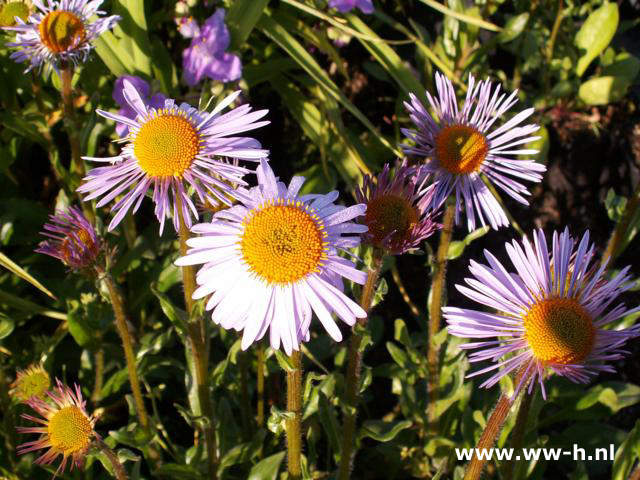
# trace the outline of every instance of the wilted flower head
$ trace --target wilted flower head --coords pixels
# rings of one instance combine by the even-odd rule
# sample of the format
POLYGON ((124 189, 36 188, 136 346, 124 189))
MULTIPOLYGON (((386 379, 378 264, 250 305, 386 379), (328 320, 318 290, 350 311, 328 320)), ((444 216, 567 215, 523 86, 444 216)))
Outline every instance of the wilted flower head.
POLYGON ((44 399, 47 391, 51 384, 50 378, 48 374, 41 364, 36 365, 31 365, 24 370, 18 370, 16 379, 11 385, 10 395, 19 401, 25 403, 33 397, 44 399))
POLYGON ((79 385, 75 385, 75 391, 56 379, 57 385, 54 390, 47 392, 50 402, 34 396, 26 403, 42 417, 40 418, 25 414, 21 417, 42 425, 38 427, 17 427, 17 431, 24 434, 33 433, 40 434, 40 439, 33 441, 29 441, 18 446, 18 454, 23 454, 33 451, 44 449, 49 449, 36 460, 37 464, 50 464, 62 455, 62 460, 57 470, 56 475, 66 468, 67 461, 71 458, 71 470, 74 466, 81 467, 92 440, 97 435, 94 430, 96 419, 93 415, 87 413, 79 385))
POLYGON ((42 234, 49 238, 40 243, 36 251, 59 259, 73 270, 79 270, 93 265, 101 251, 101 243, 93 226, 79 208, 70 207, 67 212, 59 211, 49 217, 49 222, 44 225, 42 234))
MULTIPOLYGON (((131 75, 123 75, 116 80, 112 96, 120 108, 118 112, 120 115, 135 120, 137 113, 127 102, 123 92, 125 80, 131 83, 139 93, 142 100, 148 107, 159 109, 163 107, 167 97, 163 93, 158 93, 151 95, 151 87, 145 80, 139 77, 131 75)), ((117 133, 121 138, 127 136, 129 129, 127 125, 122 123, 117 123, 115 128, 117 133)))
POLYGON ((351 221, 363 214, 366 207, 361 204, 346 208, 333 203, 339 196, 335 191, 325 195, 297 195, 304 182, 304 177, 294 177, 288 187, 277 179, 268 164, 263 160, 257 170, 258 186, 250 189, 239 188, 239 204, 214 215, 213 222, 195 225, 191 231, 201 235, 186 241, 191 248, 186 256, 177 260, 178 266, 204 264, 195 277, 199 286, 192 298, 197 299, 209 296, 205 309, 212 310, 212 320, 226 329, 244 330, 241 348, 246 349, 270 330, 270 345, 276 350, 282 345, 287 354, 299 349, 300 342, 308 340, 312 310, 334 340, 341 341, 342 335, 331 314, 335 313, 350 326, 367 315, 357 304, 343 293, 343 277, 363 285, 368 275, 355 268, 352 262, 339 256, 340 251, 359 245, 359 236, 349 235, 363 233, 367 228, 351 221))
POLYGON ((225 13, 224 9, 219 9, 206 20, 201 30, 191 23, 189 28, 185 28, 186 33, 193 35, 190 46, 182 52, 185 82, 190 86, 195 86, 205 77, 218 81, 227 82, 238 80, 243 72, 240 58, 236 55, 226 52, 230 44, 230 37, 229 32, 224 22, 225 13))
POLYGON ((418 247, 421 242, 437 230, 441 226, 433 221, 438 212, 433 212, 430 200, 433 193, 433 188, 425 187, 428 177, 424 176, 420 178, 419 171, 403 163, 397 166, 395 174, 391 175, 389 165, 385 165, 375 182, 372 176, 365 175, 362 188, 356 188, 356 199, 367 206, 366 213, 360 221, 368 227, 368 231, 363 235, 374 247, 381 248, 394 255, 402 254, 418 247))
POLYGON ((405 153, 424 158, 424 170, 433 174, 436 187, 433 203, 439 206, 454 190, 456 197, 456 224, 463 205, 466 210, 468 230, 476 229, 476 214, 483 226, 488 222, 494 229, 508 225, 508 220, 498 201, 484 183, 482 176, 520 203, 528 206, 528 201, 522 196, 530 193, 518 180, 539 182, 546 167, 532 160, 519 160, 513 156, 534 154, 538 151, 518 147, 539 138, 530 136, 539 129, 538 125, 532 124, 517 126, 533 114, 534 108, 529 108, 519 113, 498 128, 494 125, 517 101, 517 90, 507 97, 505 93, 500 94, 500 84, 494 89, 489 79, 476 83, 474 77, 470 75, 466 99, 460 111, 451 81, 441 74, 436 74, 437 99, 426 93, 437 120, 435 120, 416 96, 411 93, 409 102, 404 103, 417 130, 402 129, 405 136, 415 142, 415 146, 403 146, 405 153))
POLYGON ((114 27, 119 20, 119 16, 97 17, 105 12, 99 10, 102 0, 49 0, 45 3, 39 0, 33 0, 33 4, 37 7, 37 11, 28 17, 27 21, 19 20, 15 26, 4 29, 17 32, 16 41, 6 45, 20 49, 11 54, 11 58, 18 62, 29 61, 27 71, 40 66, 45 62, 57 68, 61 62, 77 64, 86 61, 92 47, 91 42, 104 32, 114 27))
POLYGON ((355 8, 359 8, 363 13, 368 14, 373 13, 374 9, 373 5, 372 0, 329 0, 329 6, 338 10, 343 13, 349 12, 355 8))
POLYGON ((15 26, 17 23, 15 19, 16 17, 20 18, 23 22, 27 20, 31 12, 31 6, 30 1, 15 0, 0 1, 0 27, 8 27, 15 26))
POLYGON ((640 335, 640 324, 626 329, 611 328, 612 324, 623 317, 639 311, 640 307, 628 310, 622 302, 610 307, 622 293, 631 287, 629 267, 623 269, 610 280, 606 279, 606 262, 600 266, 593 263, 594 246, 589 244, 589 236, 587 231, 579 242, 566 230, 561 235, 554 231, 552 249, 548 251, 542 230, 535 232, 533 246, 525 236, 521 244, 516 241, 505 245, 516 272, 510 272, 489 252, 485 251, 488 267, 471 260, 470 270, 474 277, 466 279, 467 286, 458 285, 457 289, 466 296, 498 312, 492 313, 449 307, 443 309, 450 333, 458 337, 483 339, 478 342, 464 344, 461 348, 479 350, 469 356, 472 362, 491 360, 496 364, 475 372, 471 376, 497 370, 482 386, 489 388, 510 372, 519 370, 523 373, 518 390, 528 377, 538 381, 545 397, 544 379, 552 372, 578 383, 586 383, 599 372, 615 372, 614 368, 602 362, 621 359, 626 352, 621 348, 627 340, 640 335))
POLYGON ((100 207, 123 195, 111 209, 116 213, 109 225, 109 230, 115 228, 131 208, 135 214, 148 190, 153 189, 152 197, 155 204, 155 212, 162 233, 165 219, 173 215, 174 229, 179 230, 179 215, 190 228, 193 217, 198 218, 198 212, 191 198, 189 188, 193 189, 201 204, 217 205, 221 202, 230 205, 229 196, 234 196, 233 184, 246 185, 242 178, 250 170, 225 160, 235 158, 254 162, 268 155, 268 151, 262 150, 259 142, 253 138, 234 135, 258 128, 270 122, 258 120, 266 115, 267 110, 251 111, 250 105, 243 105, 224 114, 220 113, 237 98, 239 92, 227 96, 209 113, 196 109, 185 103, 177 105, 173 99, 166 99, 162 108, 147 107, 133 84, 124 79, 123 95, 128 104, 137 113, 135 119, 97 109, 97 114, 128 126, 130 132, 127 143, 118 156, 109 158, 84 157, 86 160, 104 162, 110 165, 91 170, 78 190, 86 194, 85 201, 102 197, 96 206, 100 207))

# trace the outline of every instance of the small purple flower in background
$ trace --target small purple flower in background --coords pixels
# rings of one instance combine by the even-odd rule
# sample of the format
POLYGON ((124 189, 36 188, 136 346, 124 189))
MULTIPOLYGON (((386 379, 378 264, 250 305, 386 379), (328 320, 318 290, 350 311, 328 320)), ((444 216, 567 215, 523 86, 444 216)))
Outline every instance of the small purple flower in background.
POLYGON ((176 22, 178 26, 179 33, 186 38, 193 38, 200 35, 200 29, 197 23, 194 18, 190 16, 191 17, 186 17, 176 18, 176 22))
POLYGON ((58 211, 55 215, 50 215, 49 222, 44 225, 42 235, 50 238, 40 243, 36 251, 59 259, 73 270, 79 270, 93 265, 100 253, 101 247, 100 241, 93 226, 79 208, 70 207, 67 212, 58 211))
MULTIPOLYGON (((137 114, 126 100, 123 93, 124 85, 124 81, 127 80, 135 87, 143 101, 149 107, 159 109, 164 107, 164 103, 167 97, 160 92, 150 96, 151 90, 150 85, 143 79, 139 77, 131 75, 123 75, 116 80, 112 96, 120 108, 118 113, 123 116, 135 120, 137 114)), ((129 129, 127 124, 117 123, 116 128, 116 132, 122 139, 128 135, 129 129)))
POLYGON ((230 34, 224 23, 225 11, 219 8, 212 16, 207 19, 201 29, 197 28, 197 24, 182 28, 188 34, 194 33, 190 46, 183 51, 183 65, 185 82, 190 86, 194 86, 201 82, 203 78, 207 77, 213 80, 224 82, 230 82, 240 79, 242 72, 241 59, 236 55, 226 52, 230 44, 230 34))
POLYGON ((373 13, 374 9, 373 5, 372 0, 329 0, 329 7, 334 8, 343 13, 349 12, 355 8, 359 8, 363 13, 368 14, 373 13))

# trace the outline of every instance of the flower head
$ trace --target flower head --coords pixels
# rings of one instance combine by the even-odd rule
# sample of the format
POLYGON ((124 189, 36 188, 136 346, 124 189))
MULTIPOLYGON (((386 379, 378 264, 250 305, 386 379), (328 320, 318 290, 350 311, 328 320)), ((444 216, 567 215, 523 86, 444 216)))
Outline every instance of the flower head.
POLYGON ((79 270, 90 266, 94 264, 101 251, 101 243, 93 226, 79 208, 70 207, 67 212, 57 212, 49 217, 49 222, 44 225, 42 234, 49 238, 40 243, 36 251, 59 259, 73 270, 79 270))
POLYGON ((15 42, 7 44, 20 49, 12 53, 11 58, 18 62, 29 61, 28 71, 47 63, 57 68, 61 62, 77 64, 86 61, 92 47, 90 43, 104 32, 114 27, 121 17, 116 16, 91 18, 104 13, 99 10, 102 0, 48 0, 46 4, 38 0, 32 0, 37 9, 26 21, 20 19, 15 26, 4 28, 17 33, 15 42))
POLYGON ((454 89, 450 80, 440 74, 436 74, 437 99, 426 93, 437 120, 435 120, 416 96, 411 93, 410 102, 404 103, 417 130, 402 129, 405 136, 415 142, 415 146, 403 146, 405 153, 422 157, 426 171, 435 175, 434 180, 436 191, 432 201, 439 206, 454 190, 456 197, 456 224, 463 204, 466 210, 467 224, 470 231, 475 229, 476 215, 483 226, 488 222, 494 229, 508 225, 508 220, 502 208, 485 183, 482 176, 520 203, 528 206, 528 201, 522 196, 530 193, 518 180, 539 182, 546 167, 532 160, 519 160, 512 156, 534 154, 538 151, 518 147, 539 138, 531 135, 540 128, 536 124, 518 125, 533 114, 534 108, 529 108, 519 113, 498 128, 495 124, 517 101, 517 90, 507 97, 505 93, 500 94, 500 84, 494 88, 489 80, 476 82, 470 74, 466 99, 463 106, 459 111, 454 89))
POLYGON ((511 274, 490 252, 484 251, 489 267, 471 260, 470 270, 474 278, 466 279, 467 286, 456 286, 459 291, 473 300, 498 311, 493 313, 449 307, 443 309, 450 334, 465 338, 478 338, 483 340, 462 345, 463 349, 479 349, 469 356, 472 362, 488 360, 497 361, 500 357, 509 356, 489 367, 475 372, 471 376, 500 369, 481 385, 488 388, 498 382, 501 377, 518 368, 524 372, 523 379, 531 377, 539 382, 544 397, 544 379, 552 372, 578 383, 585 383, 600 371, 613 372, 613 367, 602 362, 621 359, 625 351, 621 349, 627 340, 640 335, 640 324, 626 329, 609 328, 616 320, 638 311, 640 307, 628 310, 622 302, 613 304, 622 293, 631 287, 627 266, 610 280, 605 277, 606 262, 599 266, 593 263, 594 246, 589 244, 588 231, 579 242, 565 230, 561 235, 554 231, 552 249, 548 251, 542 230, 535 232, 533 246, 525 236, 521 244, 516 241, 506 245, 508 255, 516 270, 511 274))
POLYGON ((433 194, 433 188, 424 188, 428 178, 425 176, 421 178, 418 170, 403 163, 397 167, 393 177, 387 163, 377 178, 377 183, 369 174, 364 177, 362 188, 355 189, 357 202, 367 204, 366 214, 360 221, 369 228, 364 236, 374 247, 381 248, 392 254, 399 255, 415 248, 441 226, 434 222, 434 214, 430 201, 433 194))
POLYGON ((203 265, 195 277, 199 286, 194 293, 194 300, 210 295, 205 308, 212 311, 212 321, 228 329, 243 330, 242 349, 246 348, 270 329, 270 344, 276 350, 281 344, 287 353, 299 349, 300 342, 308 340, 312 310, 334 340, 341 341, 342 335, 331 314, 335 313, 350 326, 358 319, 367 315, 357 304, 343 293, 343 277, 361 284, 366 281, 366 274, 356 269, 352 262, 339 256, 339 252, 358 245, 360 241, 357 235, 366 231, 366 227, 350 221, 364 213, 366 207, 361 204, 347 208, 333 203, 339 195, 335 191, 325 195, 297 195, 304 182, 304 177, 294 177, 288 187, 277 179, 264 159, 258 168, 258 186, 250 189, 239 188, 239 204, 214 215, 213 222, 195 225, 192 232, 202 235, 188 240, 189 253, 176 261, 178 265, 203 265))
POLYGON ((30 441, 18 446, 18 453, 23 454, 33 451, 44 449, 49 449, 36 460, 36 464, 50 464, 62 455, 62 460, 57 470, 56 475, 64 470, 69 459, 71 459, 71 470, 74 466, 81 467, 93 437, 97 435, 94 430, 96 419, 93 415, 89 415, 85 408, 86 403, 83 399, 80 388, 77 384, 73 390, 56 379, 57 384, 53 391, 47 391, 50 402, 34 396, 26 403, 42 417, 40 418, 25 414, 21 417, 42 425, 38 427, 17 427, 17 431, 24 434, 33 433, 40 434, 40 438, 34 441, 30 441))
MULTIPOLYGON (((137 113, 128 103, 124 95, 124 84, 125 80, 129 82, 135 87, 144 103, 149 107, 159 109, 164 107, 164 103, 167 98, 163 93, 157 93, 151 96, 151 87, 145 80, 139 77, 131 75, 123 75, 116 80, 112 96, 120 108, 118 114, 135 121, 137 113)), ((127 125, 122 123, 117 123, 116 128, 116 133, 122 138, 128 135, 129 129, 127 125)))
POLYGON ((372 0, 329 0, 329 7, 334 8, 343 13, 349 12, 355 8, 359 8, 363 13, 368 14, 373 13, 374 9, 373 5, 372 0))
POLYGON ((196 20, 191 16, 182 16, 176 18, 176 23, 178 26, 178 30, 181 35, 186 38, 193 38, 200 35, 200 28, 196 20))
POLYGON ((16 17, 20 18, 23 22, 27 20, 31 12, 31 8, 30 2, 21 0, 8 0, 0 2, 0 27, 11 27, 16 25, 17 23, 15 19, 16 17))
POLYGON ((207 202, 211 205, 230 204, 228 197, 234 195, 232 184, 247 185, 241 178, 250 171, 234 163, 218 158, 255 161, 268 155, 268 151, 260 149, 259 141, 248 137, 237 137, 233 135, 261 127, 269 122, 258 120, 267 114, 266 110, 252 112, 250 105, 243 105, 225 114, 221 114, 222 110, 234 101, 239 91, 225 98, 209 113, 198 110, 185 103, 178 105, 171 99, 165 100, 162 108, 147 107, 133 84, 124 79, 123 94, 128 104, 136 113, 136 120, 97 109, 97 113, 129 127, 128 142, 118 156, 109 158, 84 157, 88 160, 110 163, 109 165, 91 170, 78 190, 86 194, 85 201, 103 196, 96 206, 100 207, 123 195, 111 209, 116 213, 108 228, 114 229, 129 210, 137 211, 148 190, 153 189, 152 197, 155 204, 155 213, 160 223, 160 233, 163 229, 165 219, 172 215, 175 228, 179 229, 179 215, 183 218, 187 226, 192 226, 192 216, 198 219, 198 213, 188 191, 191 187, 202 204, 207 202))
POLYGON ((224 22, 225 13, 224 9, 219 9, 206 20, 202 28, 194 28, 194 22, 188 24, 183 30, 188 34, 192 34, 192 40, 190 46, 182 52, 185 82, 190 86, 194 86, 201 82, 204 77, 223 82, 230 82, 240 79, 242 72, 241 59, 236 55, 226 52, 230 44, 230 37, 229 32, 224 22))
POLYGON ((51 382, 48 374, 41 364, 36 365, 31 365, 24 370, 18 370, 16 379, 11 385, 10 395, 21 402, 26 402, 33 397, 44 399, 47 391, 49 389, 51 382))

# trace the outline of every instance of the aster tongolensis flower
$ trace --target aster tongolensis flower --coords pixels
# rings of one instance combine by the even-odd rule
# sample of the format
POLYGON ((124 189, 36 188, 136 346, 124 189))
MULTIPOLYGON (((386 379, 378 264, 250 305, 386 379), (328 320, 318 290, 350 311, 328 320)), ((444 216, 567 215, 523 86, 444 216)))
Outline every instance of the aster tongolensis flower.
POLYGON ((299 349, 300 342, 309 340, 309 329, 313 311, 332 338, 338 342, 343 338, 332 316, 333 311, 350 326, 367 315, 357 304, 343 293, 343 277, 363 285, 368 275, 355 268, 351 261, 339 256, 339 252, 357 246, 360 240, 357 235, 366 231, 366 227, 350 221, 364 213, 365 205, 356 205, 348 208, 334 204, 339 194, 335 191, 325 195, 297 195, 304 182, 304 177, 294 177, 288 187, 277 179, 264 159, 258 168, 258 186, 248 190, 241 187, 238 191, 239 204, 214 215, 212 222, 195 225, 191 231, 201 235, 186 241, 191 248, 186 256, 176 261, 178 265, 203 265, 196 277, 199 287, 194 293, 194 299, 207 297, 206 310, 212 310, 212 320, 226 329, 244 330, 241 347, 245 349, 270 330, 270 344, 275 350, 282 345, 287 354, 299 349))
POLYGON ((42 234, 49 238, 39 244, 35 252, 46 254, 59 259, 73 270, 79 270, 94 265, 101 252, 101 243, 93 226, 79 208, 70 207, 67 212, 57 212, 49 217, 49 222, 44 225, 42 234))
POLYGON ((20 18, 23 22, 26 21, 30 14, 32 9, 30 1, 16 0, 6 0, 4 1, 0 1, 0 27, 11 27, 16 25, 17 23, 15 19, 16 17, 20 18))
POLYGON ((438 212, 432 210, 433 187, 425 187, 429 176, 420 176, 418 170, 403 163, 397 166, 395 173, 391 175, 389 165, 385 165, 376 182, 369 174, 364 177, 362 188, 356 189, 356 201, 367 205, 366 213, 360 221, 369 228, 363 236, 372 245, 394 255, 402 254, 417 248, 421 242, 435 232, 441 226, 433 221, 438 212))
POLYGON ((552 372, 579 383, 585 383, 599 372, 615 372, 614 367, 603 362, 620 359, 626 352, 620 348, 630 339, 640 335, 640 324, 623 330, 612 326, 617 320, 640 310, 640 307, 628 310, 623 303, 615 303, 620 295, 631 287, 629 267, 625 268, 610 280, 606 278, 606 262, 600 266, 592 262, 594 255, 594 246, 589 244, 589 236, 586 232, 579 243, 566 230, 561 234, 554 232, 551 253, 542 231, 534 232, 534 245, 525 237, 521 244, 515 241, 505 246, 516 272, 510 272, 489 252, 485 251, 488 267, 471 260, 470 271, 474 277, 466 279, 467 286, 458 285, 457 289, 471 299, 497 311, 493 313, 449 307, 443 309, 450 333, 459 337, 484 339, 480 341, 461 345, 466 349, 479 349, 470 355, 471 362, 491 360, 498 363, 475 372, 470 377, 498 369, 482 386, 490 387, 511 371, 524 370, 521 384, 530 377, 538 381, 545 397, 544 379, 552 372))
POLYGON ((37 464, 52 464, 61 454, 63 458, 55 474, 63 472, 69 459, 71 459, 71 470, 74 466, 81 467, 92 440, 97 435, 94 430, 96 419, 93 415, 89 415, 85 408, 86 403, 83 399, 80 388, 77 384, 73 390, 58 380, 54 391, 48 391, 49 402, 34 396, 26 403, 39 414, 41 418, 23 414, 23 418, 38 423, 41 427, 16 427, 19 433, 36 433, 41 435, 38 440, 30 441, 18 446, 18 453, 23 454, 33 451, 47 449, 36 461, 37 464))
POLYGON ((6 45, 19 48, 10 55, 15 61, 20 62, 29 61, 27 71, 46 63, 57 68, 62 63, 69 63, 76 64, 86 61, 92 47, 91 42, 106 31, 114 27, 119 20, 119 16, 99 17, 103 12, 99 10, 102 0, 51 0, 45 1, 31 0, 38 10, 24 21, 19 19, 15 26, 4 28, 17 33, 15 41, 6 45))
POLYGON ((42 364, 31 365, 24 370, 18 370, 16 379, 11 385, 10 395, 19 401, 25 403, 33 397, 44 399, 47 391, 51 384, 49 375, 44 369, 42 364))
POLYGON ((78 191, 86 194, 85 201, 100 197, 98 208, 121 196, 111 209, 115 214, 108 228, 115 228, 131 208, 135 214, 150 188, 155 206, 155 213, 162 232, 166 218, 173 216, 174 229, 179 230, 179 215, 190 228, 193 218, 198 219, 198 212, 191 198, 190 187, 194 191, 200 203, 216 206, 220 203, 230 205, 229 197, 234 197, 233 184, 246 185, 242 178, 249 170, 234 163, 233 159, 256 161, 267 156, 268 151, 261 149, 258 141, 249 137, 238 137, 234 135, 261 127, 269 122, 260 120, 268 110, 252 111, 250 105, 243 105, 224 114, 220 113, 238 97, 239 91, 225 98, 209 113, 198 110, 185 103, 178 105, 171 99, 164 100, 163 108, 155 108, 146 105, 133 85, 124 79, 123 96, 137 115, 135 119, 100 110, 96 113, 130 127, 128 141, 119 156, 108 158, 83 157, 88 160, 111 164, 90 171, 78 191))
POLYGON ((432 201, 434 205, 440 205, 454 190, 456 197, 456 224, 463 205, 466 210, 467 224, 470 231, 475 229, 477 216, 483 227, 487 222, 495 229, 510 224, 501 206, 480 176, 484 174, 491 183, 522 204, 529 205, 523 195, 530 195, 520 180, 539 182, 546 167, 532 160, 520 160, 513 156, 534 154, 538 151, 519 147, 538 138, 531 135, 540 128, 534 124, 517 126, 534 113, 533 107, 522 111, 500 126, 494 125, 517 101, 517 90, 507 97, 505 93, 500 94, 500 84, 494 88, 488 79, 477 83, 470 74, 466 99, 460 111, 451 81, 442 75, 436 73, 437 99, 426 93, 435 116, 436 121, 416 96, 411 93, 409 102, 404 103, 417 130, 402 129, 405 136, 415 142, 415 146, 402 145, 405 153, 422 157, 425 171, 433 174, 436 191, 432 201))

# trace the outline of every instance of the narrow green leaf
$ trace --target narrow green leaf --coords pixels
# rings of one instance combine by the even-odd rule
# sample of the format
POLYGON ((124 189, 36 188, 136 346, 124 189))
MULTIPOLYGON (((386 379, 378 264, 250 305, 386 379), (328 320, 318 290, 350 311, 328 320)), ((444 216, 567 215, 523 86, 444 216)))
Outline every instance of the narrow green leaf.
POLYGON ((276 480, 277 478, 280 467, 285 457, 286 452, 283 451, 266 458, 254 465, 249 474, 247 480, 276 480))
POLYGON ((256 25, 269 1, 267 0, 235 0, 229 9, 226 18, 226 23, 230 33, 231 39, 231 49, 236 50, 240 48, 249 37, 250 34, 256 25))
POLYGON ((454 259, 460 256, 463 252, 466 247, 475 240, 485 235, 490 230, 490 226, 484 226, 466 235, 464 239, 460 241, 454 241, 450 243, 447 254, 447 259, 450 260, 454 259))
POLYGON ((290 357, 278 349, 277 348, 274 352, 277 360, 280 366, 285 372, 289 372, 295 370, 293 363, 290 357))
POLYGON ((477 26, 484 29, 497 32, 501 30, 500 27, 481 19, 455 11, 434 0, 420 0, 421 2, 442 13, 465 23, 477 26))
POLYGON ((6 305, 28 313, 42 315, 51 318, 63 321, 67 320, 67 315, 65 313, 52 310, 47 308, 4 291, 0 290, 0 302, 6 304, 6 305))
POLYGON ((144 9, 144 0, 120 0, 127 13, 122 12, 124 17, 120 25, 128 36, 131 37, 131 51, 136 70, 149 76, 151 75, 151 53, 146 20, 144 9))
POLYGON ((4 267, 14 274, 30 283, 44 293, 53 299, 57 299, 53 294, 36 279, 8 257, 0 251, 0 265, 4 267))
POLYGON ((607 47, 613 38, 617 29, 619 18, 618 7, 616 3, 605 2, 602 6, 591 13, 576 35, 575 40, 575 45, 584 51, 577 64, 576 69, 577 76, 582 76, 591 62, 607 47))
POLYGON ((319 391, 318 413, 321 424, 326 434, 331 448, 334 454, 340 454, 341 449, 340 444, 341 433, 337 418, 333 405, 331 405, 326 395, 321 391, 319 391))
POLYGON ((401 431, 411 427, 412 422, 408 420, 392 422, 386 422, 378 420, 369 420, 364 422, 364 423, 358 432, 358 438, 360 439, 368 437, 380 442, 386 442, 390 441, 398 435, 401 431))
POLYGON ((134 62, 132 57, 128 51, 120 45, 119 41, 112 32, 106 31, 96 38, 93 43, 97 54, 103 61, 109 70, 116 76, 121 76, 125 74, 130 74, 134 73, 133 68, 134 62))
POLYGON ((186 335, 188 319, 187 316, 186 311, 174 305, 166 295, 158 290, 155 282, 150 285, 151 292, 157 297, 160 302, 160 306, 167 317, 171 322, 181 336, 186 335))
POLYGON ((640 420, 638 420, 633 428, 629 433, 627 437, 617 450, 616 453, 612 473, 612 480, 623 480, 628 479, 636 459, 640 458, 640 420))

